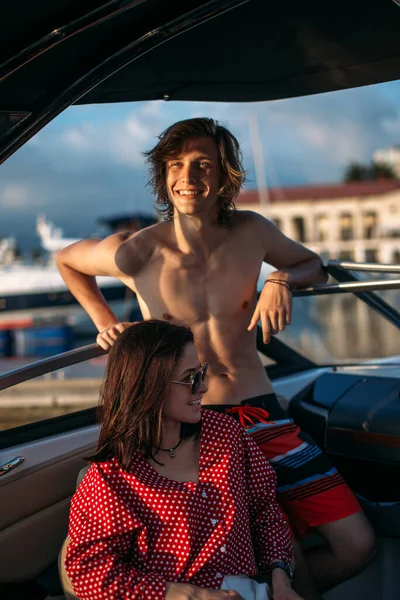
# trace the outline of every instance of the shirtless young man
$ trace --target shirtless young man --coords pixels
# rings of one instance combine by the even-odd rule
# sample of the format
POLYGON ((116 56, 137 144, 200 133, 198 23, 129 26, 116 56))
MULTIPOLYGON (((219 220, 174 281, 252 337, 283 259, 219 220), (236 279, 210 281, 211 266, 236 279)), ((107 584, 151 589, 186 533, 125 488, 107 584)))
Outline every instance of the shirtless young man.
MULTIPOLYGON (((205 402, 224 411, 229 404, 238 417, 246 410, 238 405, 258 406, 259 424, 249 431, 277 470, 279 499, 295 530, 300 536, 314 528, 326 539, 326 545, 306 554, 307 564, 320 591, 330 588, 360 571, 374 554, 374 534, 352 493, 321 452, 298 438, 299 430, 282 412, 256 350, 256 325, 261 317, 264 342, 290 324, 292 307, 291 290, 326 281, 319 256, 284 236, 270 221, 253 212, 235 210, 233 202, 244 181, 239 145, 230 132, 210 119, 199 118, 176 123, 164 132, 155 148, 147 154, 151 172, 151 182, 164 221, 136 233, 117 233, 101 241, 86 240, 65 248, 58 254, 57 265, 69 288, 93 320, 99 332, 97 342, 106 350, 130 323, 120 323, 104 300, 96 284, 94 275, 106 275, 116 277, 136 293, 144 318, 179 319, 190 325, 194 333, 202 362, 209 363, 208 390, 205 402), (257 303, 256 284, 263 260, 278 269, 269 276, 257 303), (297 453, 299 467, 291 468, 284 461, 286 452, 297 453)), ((300 583, 298 591, 308 598, 307 593, 300 583)))

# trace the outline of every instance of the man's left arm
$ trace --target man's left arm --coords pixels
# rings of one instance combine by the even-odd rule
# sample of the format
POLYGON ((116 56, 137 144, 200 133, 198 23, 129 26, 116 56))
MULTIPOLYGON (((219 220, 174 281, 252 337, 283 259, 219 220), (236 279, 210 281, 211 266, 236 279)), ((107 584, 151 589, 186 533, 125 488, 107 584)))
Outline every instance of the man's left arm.
POLYGON ((269 343, 271 334, 276 334, 290 324, 292 312, 292 297, 291 290, 303 288, 316 284, 326 283, 328 277, 322 268, 321 258, 315 253, 287 237, 269 220, 262 218, 257 220, 256 227, 260 230, 260 234, 265 242, 265 252, 264 261, 275 267, 276 271, 271 273, 266 281, 250 323, 248 330, 254 329, 260 319, 262 323, 263 337, 264 343, 269 343))

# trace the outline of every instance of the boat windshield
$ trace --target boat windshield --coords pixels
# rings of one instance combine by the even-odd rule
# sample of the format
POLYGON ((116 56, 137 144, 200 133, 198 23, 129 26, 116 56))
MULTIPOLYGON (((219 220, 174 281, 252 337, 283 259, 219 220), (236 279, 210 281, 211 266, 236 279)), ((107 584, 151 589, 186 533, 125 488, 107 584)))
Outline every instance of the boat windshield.
MULTIPOLYGON (((400 355, 400 336, 397 328, 380 314, 358 298, 353 294, 340 294, 334 295, 295 298, 294 303, 293 317, 291 326, 278 335, 280 340, 317 364, 338 364, 358 362, 362 360, 386 358, 400 355)), ((387 302, 399 305, 400 294, 398 290, 379 292, 387 302)))
MULTIPOLYGON (((375 282, 377 289, 359 294, 351 293, 300 296, 294 299, 293 317, 291 326, 279 334, 279 339, 305 357, 317 364, 339 364, 356 363, 360 361, 400 357, 400 336, 398 331, 400 322, 400 289, 378 289, 387 282, 395 283, 400 276, 396 273, 362 271, 360 265, 356 270, 345 268, 346 264, 330 260, 326 268, 331 275, 329 283, 337 281, 355 283, 375 282)), ((391 266, 393 271, 399 267, 391 266)), ((347 263, 350 268, 353 263, 347 263)))

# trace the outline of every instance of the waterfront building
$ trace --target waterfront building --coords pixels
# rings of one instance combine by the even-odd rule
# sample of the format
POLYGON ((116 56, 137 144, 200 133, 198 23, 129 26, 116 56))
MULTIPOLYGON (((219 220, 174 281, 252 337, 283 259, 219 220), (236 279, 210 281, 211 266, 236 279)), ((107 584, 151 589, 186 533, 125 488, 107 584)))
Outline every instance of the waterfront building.
POLYGON ((253 210, 272 220, 287 236, 300 242, 321 255, 325 259, 350 260, 360 262, 400 263, 400 180, 381 180, 346 183, 270 188, 261 194, 256 190, 244 190, 237 200, 237 208, 253 210))

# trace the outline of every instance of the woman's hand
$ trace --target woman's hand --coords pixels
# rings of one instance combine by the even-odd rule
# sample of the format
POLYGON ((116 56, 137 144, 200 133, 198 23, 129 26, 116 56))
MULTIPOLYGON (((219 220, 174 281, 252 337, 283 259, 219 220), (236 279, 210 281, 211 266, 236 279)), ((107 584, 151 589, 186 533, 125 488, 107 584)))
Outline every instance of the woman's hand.
POLYGON ((273 600, 303 600, 303 598, 295 592, 291 586, 289 579, 287 575, 284 570, 280 569, 275 569, 272 574, 273 600))
POLYGON ((244 600, 243 597, 233 590, 226 591, 216 590, 194 586, 189 584, 167 583, 165 597, 164 595, 164 600, 244 600))
POLYGON ((111 325, 100 332, 97 336, 96 341, 99 346, 105 350, 109 350, 117 338, 123 331, 129 327, 138 323, 139 322, 119 322, 111 325))

